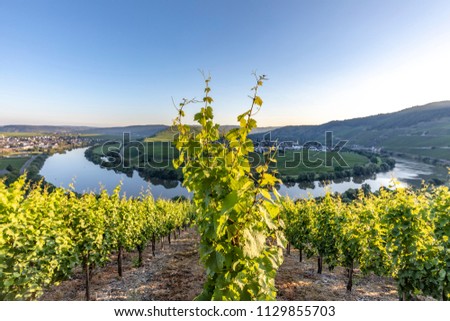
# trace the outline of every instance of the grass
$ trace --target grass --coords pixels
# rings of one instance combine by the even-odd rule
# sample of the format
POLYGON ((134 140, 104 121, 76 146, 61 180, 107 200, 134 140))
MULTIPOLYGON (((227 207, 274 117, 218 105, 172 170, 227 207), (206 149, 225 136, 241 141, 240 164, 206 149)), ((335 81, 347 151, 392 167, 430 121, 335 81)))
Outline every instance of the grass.
POLYGON ((115 142, 115 143, 104 144, 97 146, 93 149, 93 153, 102 156, 104 156, 104 151, 106 152, 109 150, 114 150, 118 148, 119 148, 120 144, 119 142, 115 142))
POLYGON ((146 139, 143 141, 147 143, 150 142, 172 142, 174 139, 174 137, 177 133, 177 131, 175 131, 171 128, 170 127, 166 129, 159 132, 154 136, 146 138, 146 139))
MULTIPOLYGON (((143 142, 173 142, 174 138, 177 134, 178 133, 177 129, 173 128, 174 127, 169 127, 159 132, 154 136, 145 138, 143 142)), ((199 130, 199 126, 191 126, 191 131, 196 132, 196 134, 199 130)), ((222 126, 224 127, 220 129, 219 128, 220 132, 225 131, 229 129, 227 126, 222 126)))
POLYGON ((365 156, 349 152, 342 152, 338 154, 329 152, 311 152, 307 155, 300 151, 286 151, 285 155, 279 155, 276 157, 277 161, 277 169, 283 176, 296 176, 301 173, 306 172, 313 172, 317 173, 330 172, 334 172, 334 166, 338 165, 335 160, 339 158, 339 154, 348 166, 342 166, 344 169, 351 168, 355 165, 363 165, 368 163, 369 159, 365 156), (327 157, 331 161, 329 165, 326 161, 327 157))
POLYGON ((20 169, 30 157, 20 157, 14 158, 16 157, 12 158, 0 158, 0 170, 3 170, 10 165, 15 169, 20 170, 20 169))
MULTIPOLYGON (((171 161, 178 153, 169 141, 155 141, 153 142, 139 142, 128 145, 124 152, 125 152, 126 158, 130 160, 129 166, 137 165, 141 164, 145 161, 156 167, 163 167, 169 164, 169 167, 173 167, 171 161)), ((120 145, 119 143, 114 143, 104 146, 98 146, 93 149, 93 153, 102 156, 104 155, 103 150, 107 151, 108 149, 117 152, 120 145)))
MULTIPOLYGON (((125 154, 129 156, 131 166, 136 165, 141 165, 145 163, 149 163, 154 167, 158 167, 163 168, 169 165, 169 168, 173 168, 172 161, 171 161, 178 153, 175 149, 171 142, 165 141, 156 141, 154 142, 148 142, 140 144, 139 143, 128 146, 125 150, 125 154)), ((127 156, 124 158, 128 158, 127 156)))

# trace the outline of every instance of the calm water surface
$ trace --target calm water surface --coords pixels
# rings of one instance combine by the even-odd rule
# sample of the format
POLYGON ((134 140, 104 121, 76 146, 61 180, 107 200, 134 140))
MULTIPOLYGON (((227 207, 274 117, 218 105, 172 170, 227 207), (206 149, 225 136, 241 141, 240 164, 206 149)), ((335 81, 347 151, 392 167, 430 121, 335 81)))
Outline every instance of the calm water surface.
MULTIPOLYGON (((137 196, 143 192, 150 190, 154 197, 170 198, 181 195, 190 198, 190 193, 178 182, 161 182, 161 184, 153 184, 144 180, 135 171, 132 177, 102 168, 87 160, 84 156, 85 148, 69 151, 63 154, 55 154, 47 159, 40 173, 49 182, 57 186, 68 188, 70 184, 74 185, 76 191, 80 193, 92 191, 97 193, 102 187, 111 192, 122 181, 122 192, 129 196, 137 196)), ((423 178, 433 173, 433 166, 403 159, 396 159, 397 163, 393 170, 364 180, 355 178, 341 181, 336 181, 327 186, 323 186, 320 182, 316 182, 308 184, 293 184, 292 186, 282 185, 279 190, 281 195, 288 195, 293 198, 306 197, 310 195, 314 197, 325 195, 327 189, 332 191, 341 193, 351 188, 358 188, 365 183, 371 186, 372 192, 383 186, 391 186, 393 178, 397 179, 401 186, 418 185, 423 178)))
POLYGON ((165 186, 161 184, 155 185, 142 179, 135 170, 131 178, 122 173, 117 173, 112 170, 105 169, 87 160, 84 155, 86 148, 82 148, 69 151, 63 154, 55 154, 48 158, 40 171, 40 175, 44 176, 46 181, 60 187, 68 188, 70 184, 73 184, 75 191, 80 193, 93 191, 98 192, 102 187, 111 193, 118 184, 122 183, 122 192, 129 196, 138 196, 143 192, 150 190, 154 197, 170 198, 181 195, 186 197, 190 196, 189 192, 178 182, 166 182, 165 186))

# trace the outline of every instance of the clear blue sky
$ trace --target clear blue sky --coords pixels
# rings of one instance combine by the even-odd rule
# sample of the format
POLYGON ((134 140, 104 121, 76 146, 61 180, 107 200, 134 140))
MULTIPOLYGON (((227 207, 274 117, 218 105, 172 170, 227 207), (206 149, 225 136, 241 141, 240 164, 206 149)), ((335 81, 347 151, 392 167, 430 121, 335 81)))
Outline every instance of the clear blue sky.
POLYGON ((236 118, 249 104, 248 94, 253 82, 251 71, 267 74, 270 79, 260 92, 265 104, 257 117, 259 126, 298 124, 316 124, 334 120, 394 111, 411 106, 450 98, 450 1, 383 0, 235 1, 190 1, 78 0, 74 1, 56 0, 0 0, 0 124, 51 124, 108 126, 113 125, 171 123, 175 114, 171 97, 178 101, 184 97, 201 97, 203 83, 198 68, 211 73, 216 120, 223 124, 234 124, 236 118))

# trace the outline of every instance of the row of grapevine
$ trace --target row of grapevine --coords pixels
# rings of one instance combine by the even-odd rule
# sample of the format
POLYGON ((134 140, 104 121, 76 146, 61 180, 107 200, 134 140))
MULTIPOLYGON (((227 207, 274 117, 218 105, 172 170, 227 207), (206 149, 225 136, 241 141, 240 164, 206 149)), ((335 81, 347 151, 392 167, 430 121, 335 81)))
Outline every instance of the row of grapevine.
POLYGON ((450 278, 450 193, 447 187, 437 188, 424 188, 418 191, 402 188, 392 191, 383 189, 375 195, 366 195, 361 191, 358 199, 348 204, 342 203, 340 197, 327 194, 324 198, 317 200, 312 199, 295 201, 285 198, 282 203, 287 222, 286 235, 291 244, 310 257, 314 255, 318 256, 318 273, 322 273, 322 259, 331 269, 338 264, 348 269, 347 290, 351 291, 353 271, 357 265, 364 274, 372 272, 378 275, 391 276, 396 280, 400 299, 407 300, 418 294, 422 294, 445 300, 449 299, 450 278))
POLYGON ((139 250, 139 264, 142 264, 142 252, 150 241, 155 252, 155 241, 190 223, 193 218, 190 202, 178 201, 155 200, 149 195, 143 195, 138 198, 128 198, 120 195, 120 186, 110 195, 104 190, 98 195, 91 193, 80 195, 58 188, 50 191, 40 186, 29 186, 22 177, 8 187, 0 180, 0 300, 36 300, 42 293, 44 288, 70 275, 76 266, 82 266, 85 275, 86 287, 86 299, 90 298, 89 285, 94 268, 102 265, 110 259, 111 254, 117 253, 118 273, 122 277, 122 251, 139 250))

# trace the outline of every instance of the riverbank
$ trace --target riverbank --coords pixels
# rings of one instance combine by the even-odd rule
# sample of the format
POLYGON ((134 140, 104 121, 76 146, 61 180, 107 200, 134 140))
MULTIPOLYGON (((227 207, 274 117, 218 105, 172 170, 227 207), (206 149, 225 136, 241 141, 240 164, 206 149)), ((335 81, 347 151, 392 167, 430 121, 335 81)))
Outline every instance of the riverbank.
POLYGON ((134 171, 138 172, 139 176, 148 181, 155 180, 177 181, 182 182, 182 174, 180 169, 177 170, 173 168, 172 160, 174 151, 170 148, 169 143, 161 142, 155 143, 151 143, 151 148, 147 146, 146 152, 141 146, 137 146, 137 152, 133 154, 130 149, 135 147, 129 146, 126 148, 119 148, 120 144, 113 142, 105 144, 92 146, 85 150, 85 155, 86 159, 106 169, 132 176, 134 171))
MULTIPOLYGON (((430 157, 421 155, 411 154, 402 152, 388 151, 387 154, 394 158, 399 158, 413 161, 422 163, 428 165, 433 165, 436 169, 433 174, 423 178, 427 183, 431 183, 435 185, 442 185, 450 179, 449 175, 448 175, 450 167, 450 160, 430 157)), ((450 155, 450 148, 448 152, 450 155)))
POLYGON ((14 158, 7 158, 2 159, 5 164, 8 163, 6 169, 0 172, 0 176, 4 176, 7 184, 9 184, 13 182, 26 173, 28 180, 35 182, 39 182, 42 178, 39 173, 49 155, 45 154, 41 154, 37 155, 33 155, 28 158, 20 158, 20 161, 14 160, 14 158), (10 165, 9 162, 12 160, 10 165))

